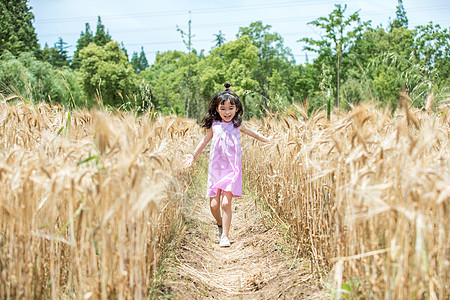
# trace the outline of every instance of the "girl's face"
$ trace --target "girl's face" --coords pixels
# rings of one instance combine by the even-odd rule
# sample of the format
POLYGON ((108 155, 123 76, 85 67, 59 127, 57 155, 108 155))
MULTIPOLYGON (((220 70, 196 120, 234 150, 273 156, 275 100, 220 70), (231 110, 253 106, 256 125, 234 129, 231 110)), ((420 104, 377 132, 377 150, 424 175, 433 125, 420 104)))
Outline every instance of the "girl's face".
POLYGON ((227 123, 232 121, 237 111, 236 105, 232 104, 231 104, 229 100, 227 100, 217 106, 217 111, 219 114, 223 122, 227 122, 227 123))

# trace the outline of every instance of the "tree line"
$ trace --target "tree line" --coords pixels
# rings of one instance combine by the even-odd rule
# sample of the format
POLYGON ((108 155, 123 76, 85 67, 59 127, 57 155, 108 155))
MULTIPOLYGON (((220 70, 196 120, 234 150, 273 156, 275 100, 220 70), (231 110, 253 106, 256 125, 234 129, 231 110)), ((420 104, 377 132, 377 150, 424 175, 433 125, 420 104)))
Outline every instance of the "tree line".
POLYGON ((400 90, 406 90, 415 105, 422 105, 428 95, 433 94, 438 102, 446 98, 450 84, 450 30, 432 22, 409 29, 407 15, 401 0, 399 0, 394 19, 385 28, 361 21, 359 12, 347 13, 347 6, 338 4, 328 15, 309 22, 323 33, 319 39, 306 37, 298 40, 305 44, 304 50, 316 52, 318 57, 303 64, 297 64, 290 48, 286 47, 281 35, 273 31, 270 25, 257 21, 239 29, 234 40, 227 41, 222 31, 215 35, 216 43, 210 52, 196 50, 191 41, 191 33, 178 28, 187 50, 157 52, 155 61, 150 65, 142 47, 140 53, 134 52, 130 58, 124 45, 114 40, 98 16, 95 34, 87 23, 80 35, 72 58, 68 56, 67 46, 61 36, 53 46, 40 47, 32 23, 34 17, 26 0, 5 0, 0 3, 0 93, 6 97, 13 95, 31 102, 48 101, 61 104, 68 107, 92 107, 97 105, 141 112, 150 109, 167 113, 173 113, 199 119, 205 112, 208 101, 213 94, 223 89, 223 82, 231 82, 233 88, 240 96, 245 108, 247 118, 258 117, 269 111, 284 109, 295 103, 300 104, 308 103, 309 110, 326 109, 330 110, 332 106, 347 108, 365 101, 371 101, 385 107, 396 108, 400 90))

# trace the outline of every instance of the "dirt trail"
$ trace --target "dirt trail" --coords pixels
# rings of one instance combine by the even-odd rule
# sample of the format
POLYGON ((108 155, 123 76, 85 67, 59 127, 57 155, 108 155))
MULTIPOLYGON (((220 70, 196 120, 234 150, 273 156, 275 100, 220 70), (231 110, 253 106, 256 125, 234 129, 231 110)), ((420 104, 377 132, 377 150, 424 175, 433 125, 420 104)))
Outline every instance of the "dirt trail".
POLYGON ((318 280, 311 275, 309 262, 293 255, 279 231, 272 228, 270 218, 260 209, 256 206, 254 201, 247 196, 233 199, 233 218, 230 233, 231 248, 219 248, 218 243, 217 228, 209 209, 209 200, 203 197, 200 191, 192 200, 199 205, 190 205, 186 206, 187 223, 186 231, 175 254, 172 262, 165 266, 166 272, 162 292, 166 296, 173 295, 175 299, 326 299, 325 291, 319 288, 318 280))

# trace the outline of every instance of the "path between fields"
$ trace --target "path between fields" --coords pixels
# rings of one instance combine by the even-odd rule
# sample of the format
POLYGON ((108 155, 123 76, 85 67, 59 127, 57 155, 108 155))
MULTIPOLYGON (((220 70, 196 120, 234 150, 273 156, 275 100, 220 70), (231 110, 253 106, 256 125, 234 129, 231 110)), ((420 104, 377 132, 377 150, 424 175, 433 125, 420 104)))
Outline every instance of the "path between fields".
POLYGON ((219 240, 213 218, 209 210, 209 200, 199 194, 192 202, 198 202, 197 206, 190 204, 184 209, 187 221, 186 230, 172 261, 165 266, 166 273, 160 295, 167 297, 171 295, 176 299, 308 299, 321 299, 326 298, 325 290, 319 288, 318 280, 311 274, 309 261, 294 256, 293 252, 283 239, 281 233, 270 226, 270 219, 249 197, 233 198, 233 218, 230 233, 231 248, 220 248, 218 244, 219 240))

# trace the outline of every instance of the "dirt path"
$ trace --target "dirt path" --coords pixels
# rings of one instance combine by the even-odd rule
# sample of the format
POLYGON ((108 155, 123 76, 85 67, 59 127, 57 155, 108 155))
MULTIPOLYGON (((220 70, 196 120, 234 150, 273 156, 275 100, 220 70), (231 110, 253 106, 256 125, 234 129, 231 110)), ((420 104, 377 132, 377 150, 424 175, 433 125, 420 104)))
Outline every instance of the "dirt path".
POLYGON ((172 261, 164 269, 169 271, 165 274, 162 292, 167 298, 170 294, 176 299, 321 299, 326 298, 325 290, 319 289, 318 280, 311 275, 309 262, 294 256, 284 240, 281 233, 271 225, 270 217, 257 207, 253 199, 247 196, 233 199, 233 218, 230 233, 231 248, 219 248, 218 243, 217 228, 209 209, 209 200, 203 197, 203 192, 194 192, 192 203, 187 205, 185 213, 187 219, 186 230, 172 261))

